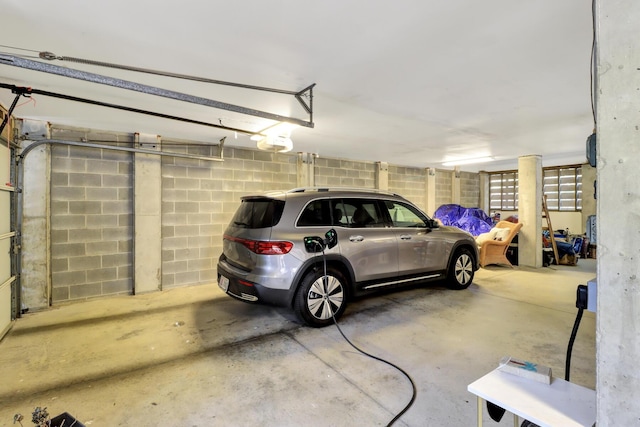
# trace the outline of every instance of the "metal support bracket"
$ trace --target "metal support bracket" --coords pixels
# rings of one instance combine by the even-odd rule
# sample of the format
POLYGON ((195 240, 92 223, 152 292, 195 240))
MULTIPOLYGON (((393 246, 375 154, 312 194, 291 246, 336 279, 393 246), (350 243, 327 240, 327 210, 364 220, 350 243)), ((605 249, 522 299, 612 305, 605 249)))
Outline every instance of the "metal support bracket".
POLYGON ((1 135, 11 116, 17 104, 17 103, 21 96, 29 96, 26 94, 30 94, 31 89, 24 87, 16 87, 11 91, 16 94, 16 96, 13 101, 2 122, 0 125, 0 135, 1 135))

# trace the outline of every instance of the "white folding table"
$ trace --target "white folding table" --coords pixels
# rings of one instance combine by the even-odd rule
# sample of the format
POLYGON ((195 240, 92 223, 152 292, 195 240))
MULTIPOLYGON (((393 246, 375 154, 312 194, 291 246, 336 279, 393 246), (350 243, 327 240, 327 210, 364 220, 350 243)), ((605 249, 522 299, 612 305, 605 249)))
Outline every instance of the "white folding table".
POLYGON ((478 427, 483 426, 483 401, 488 401, 514 414, 514 427, 518 426, 518 417, 528 420, 542 427, 594 427, 596 420, 596 396, 595 391, 559 378, 552 378, 551 384, 546 384, 495 369, 467 386, 468 391, 476 395, 478 402, 478 427))

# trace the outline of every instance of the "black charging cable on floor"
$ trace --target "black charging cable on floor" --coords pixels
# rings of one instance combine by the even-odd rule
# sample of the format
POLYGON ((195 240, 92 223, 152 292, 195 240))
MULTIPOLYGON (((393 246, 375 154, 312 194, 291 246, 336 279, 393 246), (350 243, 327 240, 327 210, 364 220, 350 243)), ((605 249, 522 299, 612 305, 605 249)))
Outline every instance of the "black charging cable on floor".
POLYGON ((578 312, 574 324, 568 345, 565 366, 565 380, 568 381, 570 380, 570 366, 572 350, 584 309, 587 308, 588 287, 584 285, 579 285, 577 288, 576 305, 578 312))
MULTIPOLYGON (((409 381, 412 387, 412 396, 408 404, 386 425, 389 427, 393 425, 413 404, 417 395, 417 390, 413 380, 409 374, 398 366, 386 360, 371 354, 359 348, 349 340, 340 327, 335 316, 330 302, 327 302, 329 310, 335 325, 340 333, 347 343, 357 351, 362 354, 373 359, 386 364, 394 368, 403 374, 409 381)), ((328 280, 326 258, 323 245, 318 245, 322 248, 323 269, 324 267, 322 280, 325 294, 327 290, 327 282, 328 280)))
POLYGON ((411 384, 412 388, 412 395, 411 399, 408 403, 387 425, 387 427, 392 426, 413 404, 416 398, 417 394, 417 390, 414 382, 408 373, 398 366, 393 363, 371 354, 366 352, 359 348, 348 339, 341 329, 335 317, 333 317, 334 323, 340 333, 347 342, 356 350, 362 354, 376 360, 386 364, 394 368, 400 372, 408 379, 411 384))

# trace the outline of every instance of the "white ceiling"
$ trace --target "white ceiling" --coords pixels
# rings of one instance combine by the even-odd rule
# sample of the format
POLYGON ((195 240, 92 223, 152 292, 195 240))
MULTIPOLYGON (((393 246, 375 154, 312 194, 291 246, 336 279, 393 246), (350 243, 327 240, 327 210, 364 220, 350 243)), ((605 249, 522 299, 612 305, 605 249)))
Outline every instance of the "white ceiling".
MULTIPOLYGON (((495 162, 461 166, 463 170, 498 170, 516 167, 519 155, 541 154, 545 166, 585 162, 585 139, 593 130, 590 96, 591 4, 580 0, 493 1, 457 0, 346 1, 254 0, 241 1, 189 0, 178 2, 143 0, 113 0, 101 3, 83 1, 4 0, 0 54, 35 57, 42 51, 73 57, 298 92, 313 83, 313 128, 299 127, 293 133, 294 151, 312 152, 327 157, 377 161, 416 167, 441 167, 444 161, 492 156, 495 162)), ((256 147, 249 136, 228 131, 35 95, 32 101, 22 98, 14 116, 95 129, 158 134, 168 138, 215 142, 227 135, 226 146, 256 147)), ((133 107, 257 132, 269 124, 264 119, 11 66, 0 63, 0 82, 133 107)), ((46 63, 142 83, 251 109, 307 120, 308 116, 293 97, 59 61, 46 63)), ((0 89, 0 103, 9 108, 14 97, 9 89, 0 89)))

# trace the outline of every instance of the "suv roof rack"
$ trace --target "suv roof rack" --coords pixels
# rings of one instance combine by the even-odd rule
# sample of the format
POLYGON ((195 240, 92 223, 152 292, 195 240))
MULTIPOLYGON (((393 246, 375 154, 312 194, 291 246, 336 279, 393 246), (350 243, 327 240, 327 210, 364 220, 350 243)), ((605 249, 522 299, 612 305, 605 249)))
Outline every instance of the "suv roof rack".
POLYGON ((360 187, 337 187, 315 186, 309 187, 300 187, 289 190, 287 193, 301 193, 311 191, 321 192, 338 191, 350 191, 365 192, 383 194, 396 196, 400 196, 399 194, 385 190, 360 187))

